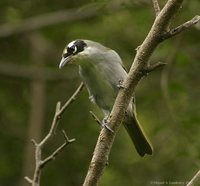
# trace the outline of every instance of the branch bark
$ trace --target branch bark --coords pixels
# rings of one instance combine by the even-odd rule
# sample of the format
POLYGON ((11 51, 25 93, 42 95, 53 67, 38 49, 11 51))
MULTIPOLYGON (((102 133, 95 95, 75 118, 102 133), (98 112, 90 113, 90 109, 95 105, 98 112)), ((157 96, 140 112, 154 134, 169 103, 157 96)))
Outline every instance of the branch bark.
POLYGON ((111 112, 109 124, 110 128, 114 130, 114 133, 109 132, 108 130, 103 128, 100 133, 93 155, 86 177, 84 181, 84 186, 91 186, 98 185, 104 169, 107 163, 111 148, 115 137, 120 127, 124 117, 133 93, 138 83, 143 76, 142 72, 148 67, 148 63, 149 59, 159 43, 163 40, 162 36, 166 31, 171 20, 175 14, 181 6, 183 0, 168 0, 168 1, 155 20, 152 27, 144 41, 138 50, 133 63, 127 77, 123 83, 123 89, 120 89, 112 110, 111 112))
POLYGON ((158 1, 159 0, 152 0, 153 7, 154 7, 155 14, 157 17, 160 12, 160 7, 158 1))
POLYGON ((91 111, 90 112, 90 113, 97 124, 102 127, 102 123, 96 115, 91 111))
POLYGON ((200 181, 200 169, 189 182, 187 185, 188 186, 194 186, 195 182, 196 184, 199 179, 200 181))
POLYGON ((164 35, 164 37, 165 39, 170 38, 178 34, 196 24, 200 21, 200 16, 197 15, 190 20, 177 27, 172 29, 164 35))
POLYGON ((144 67, 144 75, 149 73, 153 71, 166 65, 167 63, 162 62, 158 62, 156 63, 155 63, 146 67, 145 69, 144 67))

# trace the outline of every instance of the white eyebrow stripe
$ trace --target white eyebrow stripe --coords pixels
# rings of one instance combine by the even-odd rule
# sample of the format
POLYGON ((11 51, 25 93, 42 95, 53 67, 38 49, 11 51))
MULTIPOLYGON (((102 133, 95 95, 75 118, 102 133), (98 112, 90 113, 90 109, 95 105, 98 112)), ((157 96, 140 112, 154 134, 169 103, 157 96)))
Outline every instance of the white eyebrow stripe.
POLYGON ((73 41, 69 43, 68 46, 69 48, 73 46, 75 41, 73 41))
POLYGON ((77 49, 76 45, 73 52, 74 53, 76 53, 78 49, 77 49))

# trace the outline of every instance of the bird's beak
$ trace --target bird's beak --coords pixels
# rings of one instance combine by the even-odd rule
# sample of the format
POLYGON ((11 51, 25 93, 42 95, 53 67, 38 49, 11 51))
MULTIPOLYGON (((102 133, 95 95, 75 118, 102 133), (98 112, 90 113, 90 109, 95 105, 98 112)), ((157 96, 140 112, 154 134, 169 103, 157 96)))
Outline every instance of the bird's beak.
POLYGON ((71 54, 69 57, 68 55, 65 59, 63 56, 60 62, 59 66, 60 70, 64 65, 65 67, 65 64, 69 63, 72 57, 71 54))

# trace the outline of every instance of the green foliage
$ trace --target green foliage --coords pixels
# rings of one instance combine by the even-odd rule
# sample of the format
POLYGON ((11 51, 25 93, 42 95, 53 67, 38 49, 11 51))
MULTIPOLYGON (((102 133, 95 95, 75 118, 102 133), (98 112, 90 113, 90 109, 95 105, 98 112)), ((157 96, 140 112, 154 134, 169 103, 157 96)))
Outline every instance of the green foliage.
MULTIPOLYGON (((112 150, 108 166, 102 179, 102 186, 117 185, 154 185, 150 183, 166 181, 188 181, 199 168, 200 149, 199 128, 200 117, 199 113, 200 107, 200 89, 199 78, 200 61, 199 48, 200 38, 199 29, 191 28, 190 30, 162 44, 155 52, 151 62, 168 61, 174 50, 178 48, 171 64, 168 74, 167 94, 170 100, 166 100, 161 87, 161 79, 164 70, 159 69, 149 75, 141 81, 136 90, 138 118, 144 127, 154 146, 154 155, 149 157, 141 158, 137 155, 125 130, 121 129, 117 137, 112 150), (177 44, 179 39, 181 44, 177 44)), ((66 9, 77 9, 77 11, 83 11, 89 7, 97 7, 97 14, 88 18, 52 25, 34 31, 41 36, 43 41, 34 51, 30 39, 31 32, 0 38, 0 63, 12 63, 29 67, 37 66, 39 68, 48 67, 59 74, 58 65, 64 45, 77 38, 92 39, 118 51, 128 69, 131 65, 137 48, 142 42, 149 30, 154 19, 154 13, 151 6, 143 1, 129 1, 122 0, 115 3, 108 1, 93 0, 75 1, 33 1, 29 0, 23 1, 16 0, 12 1, 1 0, 0 24, 18 25, 28 18, 66 9), (46 52, 42 53, 42 60, 37 58, 37 54, 43 46, 47 46, 46 52), (115 11, 108 8, 116 5, 120 7, 115 11)), ((45 157, 64 141, 59 131, 64 128, 70 138, 76 138, 76 142, 70 146, 43 170, 41 184, 50 186, 79 185, 83 183, 99 132, 99 127, 90 116, 89 111, 93 110, 102 119, 102 112, 88 100, 88 94, 85 89, 78 98, 65 113, 58 127, 58 131, 56 136, 49 145, 45 146, 44 155, 45 157)), ((29 140, 28 131, 30 124, 30 118, 32 94, 30 83, 30 78, 21 77, 0 72, 0 83, 1 87, 0 94, 0 143, 1 147, 0 156, 0 185, 19 185, 24 176, 23 167, 25 163, 25 148, 29 140)), ((76 67, 69 66, 62 70, 66 73, 68 78, 45 81, 45 105, 44 124, 41 129, 42 136, 48 132, 54 113, 56 103, 59 99, 63 103, 73 93, 80 81, 76 67)), ((180 24, 199 13, 200 5, 197 1, 187 1, 174 20, 173 25, 180 24)))

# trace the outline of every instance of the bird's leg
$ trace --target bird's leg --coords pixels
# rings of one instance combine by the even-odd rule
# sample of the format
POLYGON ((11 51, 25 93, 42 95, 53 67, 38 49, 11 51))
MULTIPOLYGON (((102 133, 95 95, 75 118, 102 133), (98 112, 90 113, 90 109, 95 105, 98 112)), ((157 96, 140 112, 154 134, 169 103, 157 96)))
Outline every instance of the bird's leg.
POLYGON ((123 80, 122 79, 118 81, 117 88, 119 89, 123 89, 124 88, 123 84, 123 80))
POLYGON ((114 131, 110 128, 108 124, 109 124, 109 115, 106 115, 102 121, 102 127, 108 129, 110 132, 114 133, 114 131))

